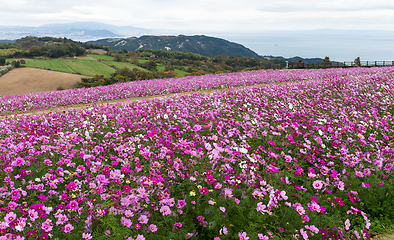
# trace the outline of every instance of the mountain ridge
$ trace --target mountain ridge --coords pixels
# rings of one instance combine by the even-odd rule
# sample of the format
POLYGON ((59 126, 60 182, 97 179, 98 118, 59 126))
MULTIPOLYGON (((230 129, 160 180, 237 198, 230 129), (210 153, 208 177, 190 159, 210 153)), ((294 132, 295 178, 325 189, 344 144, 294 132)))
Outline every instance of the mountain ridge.
POLYGON ((163 36, 145 35, 140 37, 120 38, 109 38, 92 41, 88 41, 89 43, 102 45, 106 45, 117 51, 124 49, 131 51, 135 51, 142 48, 172 51, 190 52, 199 54, 210 57, 218 55, 233 56, 250 57, 255 58, 260 57, 257 53, 246 47, 240 44, 219 38, 202 35, 184 36, 186 35, 170 36, 163 36))

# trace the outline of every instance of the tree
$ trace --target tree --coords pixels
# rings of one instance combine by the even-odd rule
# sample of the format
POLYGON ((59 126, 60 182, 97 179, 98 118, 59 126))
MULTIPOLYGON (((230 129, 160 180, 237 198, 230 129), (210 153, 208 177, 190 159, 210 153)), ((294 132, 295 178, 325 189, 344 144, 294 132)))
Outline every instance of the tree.
POLYGON ((331 62, 328 56, 327 55, 323 61, 324 65, 327 66, 331 66, 331 62))
POLYGON ((6 61, 7 60, 3 57, 1 57, 0 60, 0 66, 1 66, 5 65, 6 61))
POLYGON ((114 55, 115 60, 119 62, 124 62, 125 60, 125 56, 123 54, 119 53, 118 53, 114 55))
POLYGON ((152 71, 155 70, 155 69, 157 65, 155 61, 151 60, 149 61, 147 61, 141 65, 142 67, 152 71))
POLYGON ((39 46, 32 46, 29 50, 33 56, 40 56, 42 54, 41 51, 41 47, 39 46))
POLYGON ((359 67, 361 67, 361 64, 360 57, 357 57, 354 61, 355 65, 359 67))
POLYGON ((19 68, 20 66, 21 65, 19 60, 16 60, 12 61, 12 66, 15 68, 19 68))

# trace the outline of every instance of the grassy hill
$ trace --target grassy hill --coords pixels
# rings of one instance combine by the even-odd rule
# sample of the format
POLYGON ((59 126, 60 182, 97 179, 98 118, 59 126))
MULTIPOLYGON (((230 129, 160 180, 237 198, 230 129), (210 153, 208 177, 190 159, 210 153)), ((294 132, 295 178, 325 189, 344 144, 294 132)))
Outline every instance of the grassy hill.
POLYGON ((94 41, 89 41, 89 43, 108 46, 117 51, 124 49, 128 51, 135 51, 139 49, 155 49, 172 51, 189 52, 196 53, 205 56, 212 57, 218 55, 233 56, 248 57, 255 58, 260 56, 258 54, 242 45, 222 39, 213 37, 210 37, 202 35, 190 36, 178 35, 180 36, 147 36, 127 38, 125 39, 121 38, 115 39, 111 38, 94 41))

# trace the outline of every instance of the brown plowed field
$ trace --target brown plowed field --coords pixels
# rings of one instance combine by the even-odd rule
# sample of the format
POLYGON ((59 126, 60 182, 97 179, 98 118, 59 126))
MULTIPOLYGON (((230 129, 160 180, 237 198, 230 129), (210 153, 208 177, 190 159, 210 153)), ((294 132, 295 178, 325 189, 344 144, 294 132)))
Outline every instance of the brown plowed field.
POLYGON ((0 95, 21 95, 29 93, 55 91, 60 85, 65 89, 76 88, 77 82, 81 82, 81 78, 88 77, 88 76, 66 73, 26 67, 27 68, 20 68, 14 69, 9 72, 1 77, 0 78, 0 95))

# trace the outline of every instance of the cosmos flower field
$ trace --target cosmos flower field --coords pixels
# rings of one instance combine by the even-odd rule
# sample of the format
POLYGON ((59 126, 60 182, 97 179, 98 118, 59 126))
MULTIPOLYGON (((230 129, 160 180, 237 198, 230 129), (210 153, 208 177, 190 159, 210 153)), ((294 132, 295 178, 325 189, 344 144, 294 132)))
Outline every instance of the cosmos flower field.
POLYGON ((140 82, 88 89, 5 97, 0 98, 1 112, 19 111, 110 99, 265 83, 283 83, 244 88, 229 92, 217 91, 103 106, 92 105, 86 108, 19 116, 0 116, 0 239, 177 239, 364 239, 372 237, 381 218, 393 222, 394 214, 390 209, 394 208, 393 178, 394 166, 393 101, 394 67, 364 68, 290 71, 259 71, 174 79, 175 83, 153 82, 140 82), (81 97, 73 97, 77 92, 81 97))
POLYGON ((227 88, 242 86, 248 86, 258 84, 271 84, 315 79, 314 80, 352 74, 361 74, 370 72, 370 69, 359 69, 355 72, 351 69, 339 69, 313 70, 303 70, 283 71, 265 70, 241 72, 222 74, 214 74, 206 75, 202 77, 192 76, 187 77, 137 81, 106 86, 91 88, 73 89, 40 93, 34 93, 22 95, 0 96, 0 113, 44 109, 61 106, 92 103, 104 101, 131 98, 174 93, 227 88))

